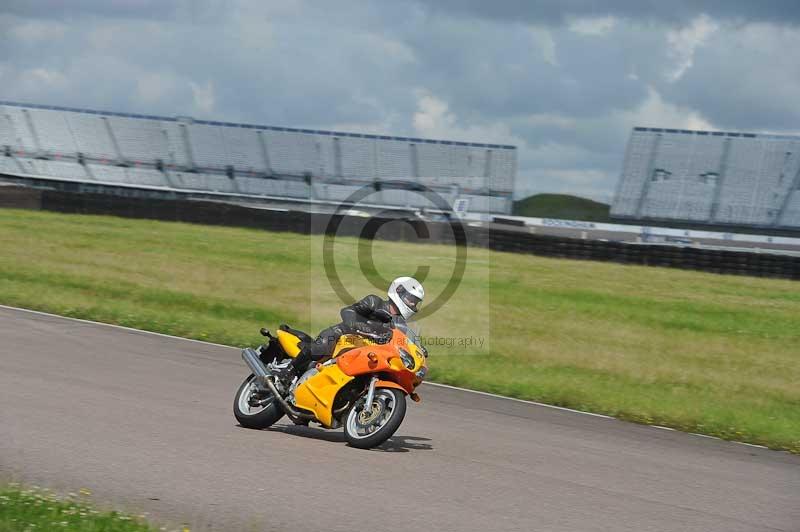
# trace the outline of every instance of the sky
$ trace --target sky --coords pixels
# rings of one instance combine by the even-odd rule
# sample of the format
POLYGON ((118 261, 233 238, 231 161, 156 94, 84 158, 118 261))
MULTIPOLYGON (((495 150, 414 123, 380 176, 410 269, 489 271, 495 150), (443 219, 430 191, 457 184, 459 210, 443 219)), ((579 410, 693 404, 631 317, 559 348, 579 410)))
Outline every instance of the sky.
POLYGON ((800 1, 679 0, 549 1, 519 0, 336 0, 222 1, 108 0, 3 0, 0 4, 0 99, 37 103, 264 124, 518 145, 519 157, 516 198, 543 192, 570 193, 609 202, 621 169, 626 142, 633 126, 787 133, 800 133, 800 1))

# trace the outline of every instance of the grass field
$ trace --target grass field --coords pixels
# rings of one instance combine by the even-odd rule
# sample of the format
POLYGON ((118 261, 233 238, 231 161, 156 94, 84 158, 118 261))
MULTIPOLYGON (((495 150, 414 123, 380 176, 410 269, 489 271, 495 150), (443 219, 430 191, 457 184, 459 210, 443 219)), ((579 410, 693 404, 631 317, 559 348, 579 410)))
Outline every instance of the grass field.
MULTIPOLYGON (((800 452, 800 284, 795 282, 498 253, 469 248, 467 272, 457 293, 442 309, 421 322, 425 337, 484 338, 484 345, 429 345, 432 380, 697 432, 800 452)), ((235 345, 259 343, 258 328, 286 322, 314 333, 338 319, 339 302, 314 259, 322 245, 320 237, 232 228, 0 209, 0 303, 235 345)), ((388 278, 409 272, 423 258, 433 267, 425 283, 432 300, 446 285, 453 260, 453 249, 444 246, 374 242, 375 272, 388 278)), ((342 282, 356 294, 375 292, 363 278, 355 259, 358 240, 339 238, 334 249, 342 282)))
POLYGON ((66 498, 61 498, 48 491, 27 489, 11 486, 4 488, 0 487, 0 531, 5 532, 65 531, 70 532, 153 532, 157 529, 147 524, 143 519, 112 511, 104 512, 95 510, 85 503, 85 495, 76 493, 66 498))
POLYGON ((514 202, 513 213, 518 216, 538 217, 601 222, 610 222, 610 205, 575 196, 559 194, 537 194, 518 201, 514 202))

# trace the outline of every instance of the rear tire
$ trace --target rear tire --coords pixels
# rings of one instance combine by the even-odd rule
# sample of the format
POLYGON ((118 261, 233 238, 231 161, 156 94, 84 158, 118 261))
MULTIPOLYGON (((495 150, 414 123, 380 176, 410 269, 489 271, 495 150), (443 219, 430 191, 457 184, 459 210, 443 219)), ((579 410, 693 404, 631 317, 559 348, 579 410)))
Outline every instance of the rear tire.
POLYGON ((380 408, 376 419, 369 421, 370 416, 364 414, 365 396, 358 400, 350 410, 344 424, 345 437, 349 445, 357 448, 368 449, 382 444, 394 434, 403 421, 406 411, 406 398, 403 392, 394 388, 377 388, 373 404, 380 408))
POLYGON ((280 419, 284 414, 282 409, 270 392, 265 392, 269 398, 269 402, 262 407, 253 407, 247 402, 255 389, 254 375, 250 374, 240 386, 234 399, 233 409, 235 417, 242 427, 256 429, 261 429, 269 427, 280 419))

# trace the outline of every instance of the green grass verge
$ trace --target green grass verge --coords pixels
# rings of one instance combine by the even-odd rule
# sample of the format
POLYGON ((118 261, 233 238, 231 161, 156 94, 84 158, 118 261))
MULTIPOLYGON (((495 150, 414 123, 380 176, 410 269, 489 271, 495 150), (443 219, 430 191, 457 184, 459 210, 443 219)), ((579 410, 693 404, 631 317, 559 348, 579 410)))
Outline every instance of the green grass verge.
MULTIPOLYGON (((421 321, 423 336, 451 338, 450 345, 430 345, 431 380, 707 434, 800 452, 800 284, 790 281, 719 275, 691 271, 554 259, 469 248, 466 273, 458 290, 442 309, 421 321), (458 340, 474 338, 472 345, 458 340)), ((321 238, 285 233, 106 217, 67 215, 32 211, 0 210, 0 303, 233 345, 259 344, 258 328, 286 322, 313 333, 338 320, 339 302, 320 267, 321 238)), ((365 268, 369 276, 391 278, 423 263, 432 266, 425 282, 429 303, 445 288, 454 260, 453 247, 375 241, 373 246, 374 267, 365 268)), ((344 285, 354 294, 379 293, 358 269, 357 239, 339 238, 334 247, 337 269, 344 285)))
POLYGON ((558 194, 537 194, 515 202, 513 208, 514 215, 521 216, 602 222, 610 222, 610 205, 575 196, 558 194))
POLYGON ((134 517, 114 511, 103 512, 95 510, 84 501, 80 500, 81 495, 73 494, 66 498, 61 498, 48 491, 42 490, 22 489, 15 487, 0 488, 0 532, 49 532, 56 531, 79 532, 153 532, 159 529, 148 524, 140 517, 134 517))

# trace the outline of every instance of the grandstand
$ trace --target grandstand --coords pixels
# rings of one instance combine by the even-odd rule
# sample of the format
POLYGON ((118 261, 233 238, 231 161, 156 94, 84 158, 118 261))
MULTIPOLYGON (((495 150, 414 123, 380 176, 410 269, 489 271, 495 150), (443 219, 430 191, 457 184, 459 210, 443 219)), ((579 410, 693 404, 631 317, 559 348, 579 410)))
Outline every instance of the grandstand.
POLYGON ((97 185, 118 185, 140 189, 246 198, 272 198, 339 203, 365 185, 372 185, 376 192, 368 201, 386 206, 410 209, 437 207, 413 190, 426 187, 434 190, 452 205, 457 199, 469 199, 469 210, 478 213, 510 213, 518 153, 513 146, 314 130, 99 111, 0 101, 0 175, 24 176, 97 185))
POLYGON ((610 213, 612 218, 621 219, 672 221, 759 228, 800 228, 800 137, 762 134, 700 131, 634 127, 629 141, 623 168, 610 213))

